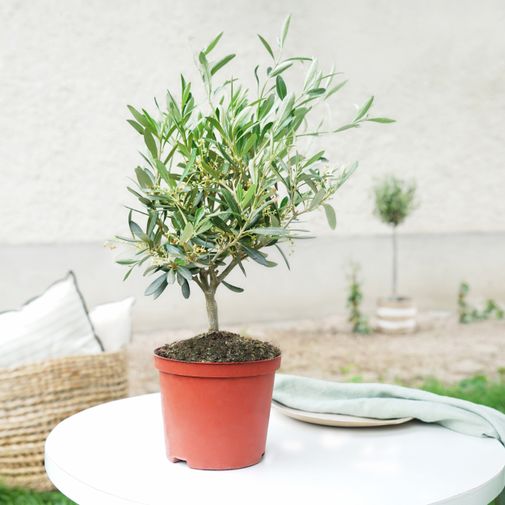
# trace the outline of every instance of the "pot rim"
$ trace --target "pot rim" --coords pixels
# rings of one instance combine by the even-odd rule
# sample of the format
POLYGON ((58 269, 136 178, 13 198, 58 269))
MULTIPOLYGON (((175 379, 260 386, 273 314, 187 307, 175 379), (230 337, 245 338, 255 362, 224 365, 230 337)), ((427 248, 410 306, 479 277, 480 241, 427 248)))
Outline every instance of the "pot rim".
POLYGON ((262 375, 273 373, 279 368, 281 360, 282 354, 272 358, 261 360, 238 362, 204 362, 175 360, 177 359, 163 357, 156 354, 157 348, 153 353, 155 367, 162 373, 167 373, 177 375, 196 377, 244 377, 262 375))

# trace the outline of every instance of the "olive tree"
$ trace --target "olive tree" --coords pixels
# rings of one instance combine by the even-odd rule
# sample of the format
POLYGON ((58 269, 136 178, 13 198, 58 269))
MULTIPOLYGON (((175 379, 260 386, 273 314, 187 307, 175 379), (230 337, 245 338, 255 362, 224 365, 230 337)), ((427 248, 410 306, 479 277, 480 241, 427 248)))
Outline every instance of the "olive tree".
POLYGON ((364 122, 391 123, 392 119, 371 116, 373 97, 364 104, 346 124, 332 128, 312 127, 309 120, 316 106, 334 96, 345 84, 334 71, 323 72, 314 58, 284 55, 284 46, 290 21, 287 17, 275 48, 261 35, 259 40, 271 60, 267 68, 254 67, 255 88, 252 93, 230 75, 218 81, 218 76, 226 74, 222 68, 235 58, 235 54, 214 57, 222 32, 198 54, 197 61, 206 97, 203 103, 196 103, 191 82, 181 75, 178 96, 168 90, 163 107, 157 100, 155 114, 129 106, 132 117, 128 122, 142 136, 146 149, 142 163, 135 168, 135 184, 127 189, 138 199, 138 206, 130 208, 128 221, 131 237, 117 237, 135 248, 135 255, 117 262, 129 267, 125 278, 136 268, 145 268, 144 275, 154 275, 144 294, 158 298, 170 284, 178 284, 184 297, 190 297, 191 285, 197 285, 205 294, 210 332, 219 329, 216 291, 222 285, 235 292, 243 292, 242 288, 231 284, 226 279, 236 267, 245 274, 245 260, 251 260, 268 268, 276 266, 269 251, 274 249, 290 268, 281 244, 306 236, 306 230, 300 228, 300 220, 308 213, 323 208, 330 226, 336 226, 335 212, 329 201, 356 168, 356 164, 342 167, 331 166, 323 150, 310 150, 304 137, 327 135, 360 127, 364 122), (296 89, 288 84, 286 74, 304 71, 303 84, 296 89))
POLYGON ((374 189, 375 197, 375 213, 381 221, 390 226, 392 230, 392 297, 396 298, 398 295, 397 282, 398 284, 398 265, 397 228, 415 208, 416 204, 416 183, 402 180, 393 176, 388 176, 376 184, 374 189))

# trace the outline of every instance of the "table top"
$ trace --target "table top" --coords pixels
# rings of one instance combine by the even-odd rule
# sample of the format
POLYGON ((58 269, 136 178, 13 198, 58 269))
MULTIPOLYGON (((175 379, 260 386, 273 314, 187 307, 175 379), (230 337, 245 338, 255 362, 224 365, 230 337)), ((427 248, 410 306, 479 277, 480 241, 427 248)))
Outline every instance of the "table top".
POLYGON ((340 428, 317 426, 290 419, 273 410, 271 416, 266 455, 258 465, 240 470, 224 471, 192 470, 183 463, 170 463, 165 456, 159 393, 107 403, 87 410, 62 421, 52 432, 46 441, 46 469, 51 480, 63 493, 80 505, 114 505, 213 504, 286 503, 290 505, 328 502, 349 505, 486 505, 499 494, 505 483, 505 448, 495 440, 462 435, 439 426, 415 422, 391 427, 371 428, 340 428))

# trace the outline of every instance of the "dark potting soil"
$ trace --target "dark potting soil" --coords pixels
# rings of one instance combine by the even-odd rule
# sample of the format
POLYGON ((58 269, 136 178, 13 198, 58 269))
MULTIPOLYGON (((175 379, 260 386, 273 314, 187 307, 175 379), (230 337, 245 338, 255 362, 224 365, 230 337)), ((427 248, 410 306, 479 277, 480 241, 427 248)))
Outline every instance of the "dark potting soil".
POLYGON ((281 353, 280 349, 270 343, 238 335, 234 333, 223 331, 214 331, 198 335, 189 339, 177 341, 163 346, 156 350, 156 354, 162 357, 184 361, 193 362, 241 362, 271 359, 280 355, 281 353))

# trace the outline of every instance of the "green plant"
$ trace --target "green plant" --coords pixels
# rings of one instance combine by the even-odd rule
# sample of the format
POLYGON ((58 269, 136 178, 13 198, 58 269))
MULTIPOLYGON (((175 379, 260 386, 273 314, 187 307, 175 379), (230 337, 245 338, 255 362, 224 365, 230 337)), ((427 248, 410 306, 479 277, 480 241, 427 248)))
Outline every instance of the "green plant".
POLYGON ((75 505, 74 503, 59 492, 44 492, 40 493, 33 491, 18 489, 13 489, 0 486, 0 505, 75 505))
POLYGON ((499 320, 503 319, 505 316, 505 312, 503 308, 497 304, 496 300, 490 299, 486 300, 483 308, 479 309, 470 305, 467 300, 470 289, 469 284, 461 281, 458 292, 458 309, 459 323, 466 324, 473 322, 486 320, 494 317, 499 320))
POLYGON ((416 207, 416 183, 405 181, 392 176, 388 176, 377 184, 374 189, 375 199, 375 214, 386 224, 392 227, 392 250, 393 254, 392 263, 392 298, 398 298, 398 258, 397 235, 397 228, 416 207))
POLYGON ((473 309, 470 306, 467 301, 467 297, 470 289, 468 283, 464 282, 461 282, 458 291, 458 308, 459 322, 465 324, 471 322, 473 309))
POLYGON ((426 379, 422 385, 421 388, 434 393, 446 396, 454 397, 463 399, 491 407, 505 413, 505 383, 503 375, 499 374, 498 379, 491 379, 482 375, 476 375, 462 380, 455 384, 446 384, 436 379, 426 379))
POLYGON ((128 106, 133 118, 128 121, 142 137, 147 148, 143 164, 135 169, 136 183, 127 189, 137 198, 140 208, 130 208, 128 223, 132 237, 117 238, 137 249, 135 257, 117 261, 129 267, 125 279, 135 267, 147 266, 144 275, 157 274, 144 293, 157 298, 169 284, 179 283, 184 297, 190 297, 190 283, 195 283, 205 294, 210 331, 219 329, 216 291, 221 284, 236 293, 244 290, 225 280, 237 266, 245 274, 244 260, 250 259, 266 267, 276 266, 264 250, 275 247, 287 265, 287 259, 280 246, 283 242, 305 237, 306 230, 300 229, 300 218, 322 206, 332 229, 336 224, 335 211, 328 202, 356 168, 356 163, 341 169, 330 167, 323 150, 312 150, 304 145, 304 137, 319 136, 356 128, 365 122, 390 123, 392 119, 369 116, 374 97, 367 100, 348 124, 337 128, 323 129, 310 126, 314 108, 331 97, 345 85, 346 81, 335 81, 339 73, 321 71, 315 58, 282 55, 290 21, 289 16, 283 25, 276 50, 260 35, 260 41, 272 61, 265 70, 255 65, 256 92, 252 95, 229 73, 223 81, 215 82, 218 76, 236 54, 231 54, 215 59, 211 59, 222 33, 198 54, 198 64, 206 97, 205 104, 196 104, 191 85, 181 74, 179 99, 168 90, 164 108, 156 101, 157 115, 128 106), (308 63, 303 84, 298 91, 284 80, 291 69, 298 68, 308 63))
POLYGON ((369 334, 371 330, 366 316, 361 313, 361 305, 363 297, 361 282, 359 278, 359 266, 356 264, 352 264, 348 278, 349 282, 348 289, 347 306, 349 310, 348 320, 352 325, 352 332, 360 334, 369 334))

